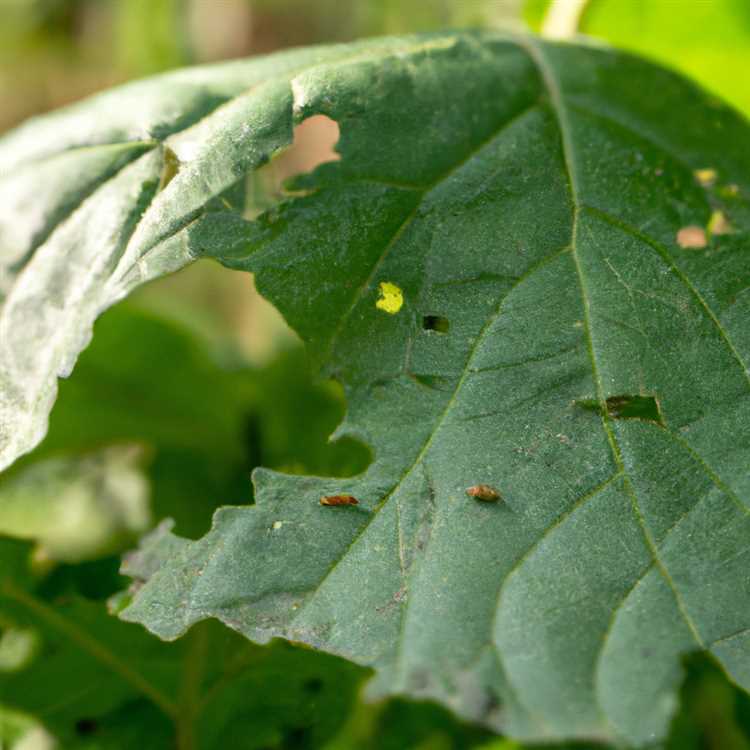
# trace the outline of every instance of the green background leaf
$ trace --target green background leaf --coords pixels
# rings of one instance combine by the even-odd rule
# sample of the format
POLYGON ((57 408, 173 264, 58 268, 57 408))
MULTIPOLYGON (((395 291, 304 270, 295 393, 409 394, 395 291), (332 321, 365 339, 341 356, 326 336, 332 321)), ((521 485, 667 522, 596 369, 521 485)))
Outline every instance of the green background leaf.
MULTIPOLYGON (((617 47, 642 54, 688 75, 750 116, 750 90, 741 71, 745 70, 750 52, 750 5, 744 0, 722 0, 679 2, 672 0, 590 0, 584 2, 577 28, 579 32, 601 39, 617 47)), ((532 28, 539 31, 550 6, 549 0, 527 0, 524 15, 532 28)))

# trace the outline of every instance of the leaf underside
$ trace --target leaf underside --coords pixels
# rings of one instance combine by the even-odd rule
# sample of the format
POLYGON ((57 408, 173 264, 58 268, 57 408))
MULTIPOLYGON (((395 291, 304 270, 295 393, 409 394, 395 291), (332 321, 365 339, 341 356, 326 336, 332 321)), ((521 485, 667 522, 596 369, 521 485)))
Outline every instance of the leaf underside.
POLYGON ((613 51, 483 33, 452 33, 315 49, 175 74, 126 87, 26 126, 0 141, 1 194, 15 197, 12 219, 0 215, 5 303, 0 313, 1 446, 6 464, 41 437, 58 375, 68 372, 96 314, 138 284, 206 254, 256 274, 257 285, 305 340, 314 359, 345 386, 350 411, 335 436, 350 435, 370 445, 375 459, 364 474, 347 480, 255 472, 256 506, 220 509, 207 536, 193 543, 161 530, 127 564, 140 589, 123 616, 170 640, 209 616, 262 643, 279 635, 376 668, 370 691, 437 698, 462 714, 521 738, 595 737, 645 744, 664 735, 675 705, 684 653, 707 649, 739 686, 750 687, 750 373, 750 128, 742 118, 669 72, 613 51), (229 193, 237 183, 291 140, 294 123, 321 113, 339 122, 341 159, 295 181, 300 194, 249 223, 229 193), (682 247, 676 238, 683 227, 716 227, 719 212, 723 233, 706 231, 706 247, 682 247), (502 499, 486 503, 466 495, 467 487, 492 486, 502 499), (359 504, 324 508, 320 496, 348 494, 359 504))

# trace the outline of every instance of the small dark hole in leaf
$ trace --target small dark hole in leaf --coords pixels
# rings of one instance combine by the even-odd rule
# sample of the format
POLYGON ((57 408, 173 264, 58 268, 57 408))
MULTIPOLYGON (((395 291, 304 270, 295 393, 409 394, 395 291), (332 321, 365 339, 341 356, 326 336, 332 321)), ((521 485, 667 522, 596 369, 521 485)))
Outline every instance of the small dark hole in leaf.
POLYGON ((434 315, 425 315, 423 318, 422 325, 423 329, 429 331, 434 331, 438 333, 448 333, 450 326, 450 321, 445 317, 434 315))
POLYGON ((638 418, 656 422, 662 425, 662 419, 657 400, 652 396, 621 396, 611 397, 607 399, 606 403, 609 414, 614 418, 620 419, 633 418, 638 418))
POLYGON ((284 736, 284 743, 283 747, 297 750, 298 749, 307 747, 311 747, 312 729, 311 727, 304 726, 290 729, 284 736))
MULTIPOLYGON (((639 419, 654 422, 663 426, 663 421, 658 402, 654 396, 632 395, 620 395, 610 397, 605 401, 607 412, 613 419, 639 419)), ((599 402, 593 399, 579 400, 576 404, 583 408, 601 413, 599 402)))
POLYGON ((87 718, 82 718, 76 722, 75 727, 76 733, 81 736, 88 736, 94 734, 98 728, 98 724, 95 719, 87 718))
POLYGON ((305 691, 309 693, 314 694, 320 693, 324 686, 323 680, 319 678, 312 678, 307 680, 303 683, 303 687, 305 691))
POLYGON ((416 382, 422 386, 433 390, 444 391, 449 389, 450 385, 449 379, 441 376, 434 375, 409 373, 409 376, 416 382))

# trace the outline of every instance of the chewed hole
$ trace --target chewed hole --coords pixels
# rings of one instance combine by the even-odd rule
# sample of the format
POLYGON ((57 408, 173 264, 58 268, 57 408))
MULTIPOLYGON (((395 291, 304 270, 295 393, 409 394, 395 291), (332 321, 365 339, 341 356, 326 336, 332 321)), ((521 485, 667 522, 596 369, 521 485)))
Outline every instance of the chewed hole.
POLYGON ((422 328, 427 331, 434 331, 438 333, 448 333, 450 326, 450 321, 444 317, 436 315, 424 315, 422 321, 422 328))
MULTIPOLYGON (((614 419, 639 419, 653 422, 663 426, 664 422, 657 399, 653 396, 635 395, 620 395, 609 397, 605 402, 608 415, 614 419)), ((601 413, 601 409, 598 401, 592 399, 578 401, 577 406, 601 413)))
POLYGON ((247 186, 246 218, 254 218, 280 201, 284 196, 284 184, 293 177, 308 173, 324 163, 339 161, 342 157, 334 150, 340 136, 339 126, 336 121, 324 115, 312 115, 304 120, 294 128, 293 143, 276 155, 266 164, 249 175, 247 186))
POLYGON ((303 683, 303 687, 305 691, 312 694, 316 694, 321 692, 324 686, 324 683, 322 679, 315 677, 307 680, 303 683))
POLYGON ((330 117, 318 114, 310 116, 295 127, 292 144, 281 156, 279 160, 287 172, 284 179, 300 173, 309 172, 321 164, 340 160, 341 156, 336 152, 335 147, 340 137, 340 131, 338 123, 330 117))
POLYGON ((658 403, 655 397, 638 395, 632 396, 626 395, 611 397, 606 400, 607 409, 611 417, 618 419, 638 418, 656 422, 660 424, 663 422, 658 403))
POLYGON ((88 736, 94 734, 98 728, 98 724, 95 719, 89 718, 83 718, 76 721, 75 726, 76 733, 81 736, 88 736))

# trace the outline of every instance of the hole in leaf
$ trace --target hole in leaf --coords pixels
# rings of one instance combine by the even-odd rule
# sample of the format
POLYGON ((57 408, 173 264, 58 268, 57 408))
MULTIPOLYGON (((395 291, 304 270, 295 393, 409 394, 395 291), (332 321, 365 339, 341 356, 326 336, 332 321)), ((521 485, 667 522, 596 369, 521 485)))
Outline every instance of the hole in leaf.
POLYGON ((679 246, 684 249, 701 249, 706 247, 708 243, 706 232, 703 227, 695 225, 690 225, 682 228, 677 232, 676 241, 679 246))
POLYGON ((724 750, 738 750, 747 748, 747 738, 750 727, 750 699, 747 694, 731 682, 714 656, 705 652, 694 652, 683 657, 682 663, 686 673, 681 689, 678 704, 681 708, 671 721, 669 740, 665 748, 720 748, 724 750))
MULTIPOLYGON (((663 426, 663 420, 657 399, 653 396, 635 395, 620 395, 610 397, 605 401, 607 412, 613 419, 640 419, 654 422, 663 426)), ((585 409, 601 413, 600 403, 595 399, 578 400, 577 405, 585 409)))
POLYGON ((448 333, 450 326, 450 321, 444 317, 436 315, 423 315, 422 326, 425 331, 434 331, 438 333, 448 333))
POLYGON ((248 175, 245 217, 253 219, 280 201, 284 196, 284 184, 296 176, 309 173, 321 164, 337 161, 342 157, 334 150, 340 135, 338 122, 324 115, 312 115, 295 127, 292 144, 272 158, 267 164, 248 175))
POLYGON ((444 391, 450 389, 451 382, 449 379, 442 376, 425 374, 407 373, 407 375, 420 385, 433 390, 444 391))
POLYGON ((82 718, 75 722, 75 730, 78 735, 83 736, 89 736, 93 734, 97 731, 98 727, 97 721, 91 718, 82 718))
POLYGON ((323 688, 324 684, 323 680, 319 678, 312 678, 305 681, 303 685, 304 690, 309 693, 314 694, 320 693, 323 688))
POLYGON ((340 137, 340 131, 338 123, 330 117, 318 114, 304 120, 294 128, 293 141, 290 147, 280 156, 279 166, 284 168, 285 173, 285 179, 297 174, 311 171, 321 164, 340 160, 341 156, 336 152, 335 147, 340 137))

